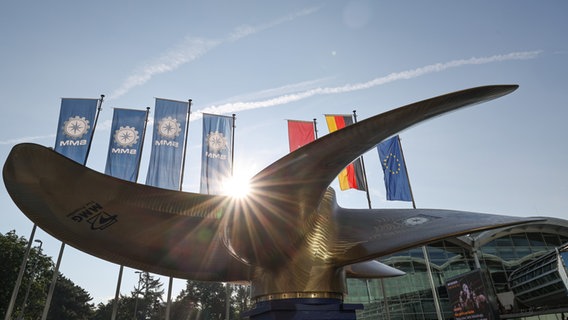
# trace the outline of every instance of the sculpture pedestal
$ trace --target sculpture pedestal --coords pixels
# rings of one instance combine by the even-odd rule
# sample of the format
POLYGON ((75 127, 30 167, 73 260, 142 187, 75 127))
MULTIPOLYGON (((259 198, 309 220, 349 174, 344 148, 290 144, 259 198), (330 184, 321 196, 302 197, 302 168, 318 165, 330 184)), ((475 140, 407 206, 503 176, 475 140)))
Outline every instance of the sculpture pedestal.
POLYGON ((245 315, 251 320, 301 320, 308 319, 312 320, 317 319, 350 320, 356 320, 356 310, 363 309, 363 304, 344 304, 340 299, 326 299, 296 298, 294 299, 286 299, 266 301, 259 302, 249 311, 245 315))

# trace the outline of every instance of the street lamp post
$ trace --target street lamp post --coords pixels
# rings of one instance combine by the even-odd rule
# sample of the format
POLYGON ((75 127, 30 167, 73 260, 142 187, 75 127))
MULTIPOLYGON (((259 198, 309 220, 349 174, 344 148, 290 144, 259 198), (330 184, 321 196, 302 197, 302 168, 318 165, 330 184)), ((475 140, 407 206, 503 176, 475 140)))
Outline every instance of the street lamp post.
MULTIPOLYGON (((22 308, 19 315, 17 319, 19 320, 23 319, 24 312, 27 305, 27 301, 29 296, 29 294, 35 273, 35 269, 36 269, 38 263, 38 259, 37 258, 32 266, 30 273, 30 278, 27 287, 22 308)), ((40 240, 36 240, 33 242, 37 242, 39 243, 38 250, 41 255, 42 241, 40 240)))
POLYGON ((134 314, 133 319, 136 320, 137 318, 136 314, 137 314, 138 299, 138 295, 140 290, 140 284, 142 280, 142 273, 144 272, 138 271, 134 272, 137 273, 139 275, 139 279, 137 287, 135 299, 135 303, 134 314))

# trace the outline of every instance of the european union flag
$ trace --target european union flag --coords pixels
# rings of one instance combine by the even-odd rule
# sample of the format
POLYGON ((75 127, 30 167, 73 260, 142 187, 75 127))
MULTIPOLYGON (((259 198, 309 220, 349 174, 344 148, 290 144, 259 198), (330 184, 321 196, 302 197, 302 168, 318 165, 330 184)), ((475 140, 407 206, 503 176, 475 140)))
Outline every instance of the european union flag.
POLYGON ((188 120, 189 110, 189 103, 187 102, 160 99, 156 99, 155 106, 154 122, 152 146, 148 173, 146 179, 146 184, 166 189, 177 190, 181 190, 181 178, 186 135, 186 128, 188 120))
POLYGON ((389 200, 412 201, 412 197, 408 177, 401 150, 400 142, 398 136, 393 137, 380 143, 377 147, 379 155, 383 168, 387 199, 389 200))
POLYGON ((208 114, 203 114, 203 121, 202 159, 201 179, 200 192, 206 194, 222 194, 225 182, 231 177, 232 171, 232 124, 233 118, 231 117, 208 114))
POLYGON ((95 126, 95 121, 99 99, 75 99, 63 98, 61 102, 61 107, 55 146, 55 151, 81 164, 85 165, 95 126))
POLYGON ((109 147, 105 170, 105 174, 129 181, 136 182, 138 176, 142 147, 144 140, 145 130, 148 111, 116 108, 113 114, 113 120, 111 128, 109 147))

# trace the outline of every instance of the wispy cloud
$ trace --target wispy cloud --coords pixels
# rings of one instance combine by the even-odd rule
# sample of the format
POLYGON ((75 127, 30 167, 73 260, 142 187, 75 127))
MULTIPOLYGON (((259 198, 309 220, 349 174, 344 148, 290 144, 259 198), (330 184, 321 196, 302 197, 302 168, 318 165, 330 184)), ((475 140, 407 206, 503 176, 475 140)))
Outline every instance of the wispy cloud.
MULTIPOLYGON (((238 101, 209 106, 192 113, 191 120, 193 121, 202 118, 202 113, 227 114, 248 110, 282 105, 320 95, 339 94, 372 88, 385 84, 396 81, 416 78, 428 74, 445 71, 445 70, 469 65, 478 65, 515 60, 524 60, 537 58, 542 51, 525 51, 485 57, 474 57, 467 59, 454 60, 447 62, 428 65, 418 68, 389 74, 382 77, 375 78, 369 81, 333 87, 312 87, 325 80, 325 78, 302 82, 271 89, 259 91, 255 93, 234 97, 230 100, 234 100, 250 98, 270 97, 263 100, 246 102, 238 101)), ((0 145, 4 145, 13 144, 26 141, 31 141, 55 137, 55 135, 24 137, 0 141, 0 145)), ((100 124, 97 129, 110 129, 110 119, 100 124)))
POLYGON ((316 12, 320 9, 316 7, 312 8, 308 8, 288 15, 277 19, 266 24, 253 27, 254 26, 242 26, 237 28, 224 40, 228 42, 232 41, 236 41, 247 36, 269 29, 284 23, 292 21, 297 18, 311 14, 316 12))
POLYGON ((254 92, 241 94, 212 103, 212 105, 222 105, 234 103, 236 101, 247 101, 264 99, 268 99, 272 97, 308 90, 314 88, 327 81, 333 79, 333 77, 325 77, 323 78, 315 79, 282 86, 258 91, 254 92))
POLYGON ((110 95, 107 100, 115 99, 127 93, 133 88, 144 84, 150 80, 153 76, 172 71, 187 63, 197 59, 213 48, 220 44, 220 41, 195 38, 187 38, 178 45, 155 60, 143 66, 137 70, 124 81, 121 86, 110 95))
POLYGON ((0 145, 12 145, 20 143, 29 142, 46 139, 51 139, 55 140, 55 134, 49 134, 51 135, 33 136, 24 137, 16 138, 12 139, 0 140, 0 145))
MULTIPOLYGON (((467 59, 454 60, 447 62, 428 65, 419 68, 393 73, 364 82, 334 87, 321 87, 278 96, 260 101, 242 102, 235 102, 218 105, 212 105, 198 111, 204 113, 224 114, 253 109, 276 106, 298 101, 319 95, 339 94, 372 88, 395 81, 416 78, 428 74, 444 71, 448 69, 469 65, 479 65, 505 61, 535 59, 542 51, 525 51, 485 57, 474 57, 467 59)), ((197 114, 192 120, 200 118, 197 114)))
MULTIPOLYGON (((56 134, 50 134, 46 135, 30 136, 25 137, 15 138, 12 139, 0 140, 0 145, 13 145, 26 142, 31 142, 40 140, 51 139, 55 142, 56 134)), ((104 120, 106 121, 98 122, 96 130, 99 131, 107 131, 111 128, 112 120, 104 120)))
POLYGON ((264 25, 254 26, 240 26, 236 28, 224 39, 207 39, 188 37, 156 59, 150 62, 136 70, 106 99, 109 100, 115 99, 125 94, 135 87, 142 85, 150 80, 156 75, 176 70, 176 69, 185 64, 195 60, 201 57, 211 50, 223 44, 237 41, 243 38, 260 32, 309 14, 316 12, 319 8, 309 8, 277 19, 264 25))

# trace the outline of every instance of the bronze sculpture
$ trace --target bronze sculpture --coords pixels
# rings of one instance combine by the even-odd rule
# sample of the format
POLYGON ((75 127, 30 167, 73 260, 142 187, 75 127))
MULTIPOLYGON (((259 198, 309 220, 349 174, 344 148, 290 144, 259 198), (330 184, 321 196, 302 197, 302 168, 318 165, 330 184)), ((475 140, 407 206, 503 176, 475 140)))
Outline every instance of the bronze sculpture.
POLYGON ((173 277, 209 281, 251 281, 253 289, 253 296, 258 302, 285 299, 332 299, 341 301, 346 291, 345 276, 369 278, 399 275, 399 271, 374 261, 377 257, 444 238, 529 221, 521 218, 434 209, 345 209, 336 205, 334 192, 329 186, 338 173, 353 160, 383 140, 414 124, 452 110, 500 97, 515 90, 517 85, 497 85, 473 88, 444 95, 408 105, 373 117, 325 136, 279 159, 252 178, 250 194, 244 199, 173 191, 132 183, 95 172, 44 147, 31 144, 21 144, 14 147, 5 164, 3 174, 7 190, 21 211, 43 229, 55 237, 85 252, 118 264, 173 277))

